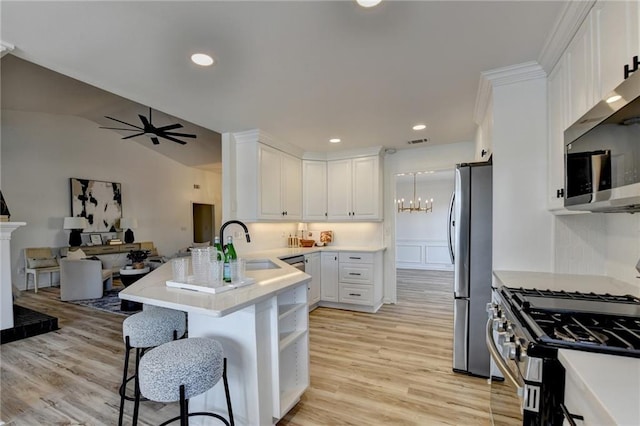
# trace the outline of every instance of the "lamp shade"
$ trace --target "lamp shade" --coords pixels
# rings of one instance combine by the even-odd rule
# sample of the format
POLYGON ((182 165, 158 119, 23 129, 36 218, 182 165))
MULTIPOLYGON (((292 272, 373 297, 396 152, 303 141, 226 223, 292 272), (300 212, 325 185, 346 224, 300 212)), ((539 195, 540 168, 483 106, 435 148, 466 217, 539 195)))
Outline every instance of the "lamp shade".
POLYGON ((81 230, 87 228, 89 225, 87 219, 83 217, 65 217, 63 224, 63 229, 70 230, 77 230, 75 229, 81 230))
POLYGON ((127 229, 136 229, 138 225, 137 220, 136 218, 121 218, 120 221, 120 229, 126 230, 127 229))
POLYGON ((299 223, 298 226, 298 231, 306 231, 307 229, 307 224, 305 223, 299 223))

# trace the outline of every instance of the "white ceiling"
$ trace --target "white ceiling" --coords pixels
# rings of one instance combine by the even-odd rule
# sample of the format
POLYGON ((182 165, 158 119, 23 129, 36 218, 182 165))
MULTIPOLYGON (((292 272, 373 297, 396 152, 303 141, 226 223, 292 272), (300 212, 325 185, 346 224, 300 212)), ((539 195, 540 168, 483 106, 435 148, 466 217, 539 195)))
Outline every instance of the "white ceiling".
POLYGON ((433 145, 474 139, 473 112, 480 72, 537 59, 566 2, 554 1, 417 1, 405 2, 385 0, 374 9, 362 9, 352 1, 247 2, 243 1, 155 2, 18 2, 2 0, 0 39, 15 46, 17 56, 108 91, 220 133, 260 128, 278 139, 311 151, 329 151, 380 145, 406 149, 408 140, 427 137, 433 145), (218 64, 208 68, 195 67, 188 59, 196 51, 213 54, 218 64), (417 133, 411 126, 422 121, 429 127, 417 133), (328 138, 341 137, 342 144, 329 145, 328 138))

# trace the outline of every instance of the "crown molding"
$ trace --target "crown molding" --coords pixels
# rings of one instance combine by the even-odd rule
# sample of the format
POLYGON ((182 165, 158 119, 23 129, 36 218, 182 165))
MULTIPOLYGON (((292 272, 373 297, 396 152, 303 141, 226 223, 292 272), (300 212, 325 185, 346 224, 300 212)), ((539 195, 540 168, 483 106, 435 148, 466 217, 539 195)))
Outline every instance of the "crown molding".
POLYGON ((0 42, 0 58, 11 52, 15 49, 15 45, 1 41, 0 42))
POLYGON ((236 143, 240 143, 259 142, 294 156, 301 159, 304 152, 300 147, 278 140, 271 135, 259 129, 253 129, 251 130, 233 133, 236 143))
POLYGON ((523 63, 487 71, 481 73, 474 111, 473 119, 476 124, 481 123, 491 102, 493 88, 525 81, 541 78, 546 78, 547 75, 543 68, 535 61, 531 61, 523 63))
POLYGON ((586 0, 584 1, 570 1, 566 3, 546 41, 538 58, 538 62, 546 72, 550 72, 558 61, 596 2, 595 0, 586 0))
POLYGON ((346 159, 381 155, 382 151, 384 147, 380 146, 376 146, 374 147, 360 148, 331 152, 305 152, 301 159, 308 160, 319 160, 321 161, 346 159))

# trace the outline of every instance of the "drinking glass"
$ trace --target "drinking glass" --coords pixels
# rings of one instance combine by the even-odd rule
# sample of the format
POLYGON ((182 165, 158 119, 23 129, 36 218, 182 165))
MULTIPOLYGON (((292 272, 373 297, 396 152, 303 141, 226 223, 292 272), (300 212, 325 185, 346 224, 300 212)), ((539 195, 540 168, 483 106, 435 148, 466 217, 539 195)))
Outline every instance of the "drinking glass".
POLYGON ((173 281, 178 282, 187 282, 188 272, 188 268, 189 260, 186 256, 181 258, 177 258, 172 260, 172 265, 173 281))
POLYGON ((229 263, 231 280, 232 283, 236 283, 244 280, 245 276, 246 264, 246 260, 242 258, 238 258, 230 261, 229 263))
POLYGON ((191 251, 192 266, 194 278, 194 282, 208 282, 210 263, 209 247, 199 247, 197 248, 192 248, 191 251))
POLYGON ((223 285, 223 277, 224 261, 212 260, 210 263, 210 267, 209 278, 208 283, 212 285, 212 287, 217 287, 223 285))

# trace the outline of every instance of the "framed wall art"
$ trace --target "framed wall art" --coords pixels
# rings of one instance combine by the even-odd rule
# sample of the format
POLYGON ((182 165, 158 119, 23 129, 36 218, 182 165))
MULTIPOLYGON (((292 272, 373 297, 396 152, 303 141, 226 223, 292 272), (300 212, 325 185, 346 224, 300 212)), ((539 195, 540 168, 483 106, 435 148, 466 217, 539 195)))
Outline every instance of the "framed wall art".
POLYGON ((76 178, 70 178, 71 200, 71 206, 72 216, 77 217, 85 217, 89 223, 89 227, 82 231, 86 233, 105 232, 117 232, 116 228, 118 221, 122 216, 122 205, 121 184, 118 183, 76 178))
POLYGON ((103 243, 101 234, 90 234, 90 241, 92 245, 102 245, 103 243))

